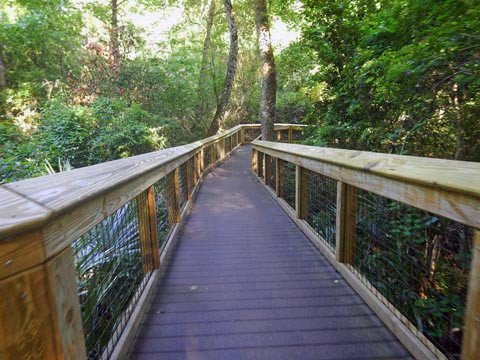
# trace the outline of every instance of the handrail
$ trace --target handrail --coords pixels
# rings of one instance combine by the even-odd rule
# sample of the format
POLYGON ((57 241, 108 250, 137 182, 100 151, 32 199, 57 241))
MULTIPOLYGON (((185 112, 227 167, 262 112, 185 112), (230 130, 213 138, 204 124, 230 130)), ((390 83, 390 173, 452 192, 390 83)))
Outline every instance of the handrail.
MULTIPOLYGON (((182 220, 188 211, 192 197, 207 169, 223 159, 240 144, 250 142, 247 135, 260 129, 259 124, 241 124, 221 133, 193 143, 163 150, 77 169, 67 172, 0 185, 0 293, 8 294, 7 301, 0 302, 0 329, 8 329, 8 334, 0 335, 0 353, 8 358, 25 358, 35 352, 42 358, 74 358, 99 357, 103 348, 98 346, 93 350, 85 348, 85 335, 82 329, 82 317, 77 286, 96 278, 92 272, 78 274, 75 269, 73 247, 81 253, 91 253, 89 239, 101 238, 104 231, 123 231, 120 244, 109 249, 120 259, 130 258, 128 265, 134 269, 136 256, 141 256, 143 269, 132 284, 135 293, 118 310, 135 308, 134 315, 123 316, 121 322, 125 328, 119 340, 111 341, 102 356, 120 356, 138 324, 145 299, 159 277, 159 271, 172 248, 182 220), (166 245, 159 246, 157 200, 160 182, 166 180, 168 221, 171 226, 166 245), (90 237, 75 245, 88 232, 90 237), (104 226, 113 226, 110 230, 104 226)), ((294 124, 275 124, 276 132, 288 131, 290 139, 292 131, 302 127, 294 124)), ((107 261, 111 256, 105 254, 105 259, 93 257, 92 263, 107 261)))
MULTIPOLYGON (((383 223, 389 221, 378 217, 385 213, 401 217, 392 221, 396 227, 416 221, 421 224, 441 224, 443 220, 430 216, 423 220, 419 209, 474 228, 469 239, 460 238, 464 249, 471 245, 472 259, 468 288, 468 295, 459 300, 465 304, 464 333, 462 347, 462 359, 474 359, 480 348, 480 315, 479 311, 480 293, 480 164, 476 163, 317 147, 255 140, 252 144, 252 169, 269 192, 352 286, 364 299, 392 331, 417 358, 444 358, 443 354, 416 326, 407 313, 393 303, 406 301, 377 286, 378 273, 368 274, 376 260, 380 264, 389 264, 390 258, 383 263, 378 259, 381 254, 391 255, 397 252, 406 266, 412 262, 418 267, 423 266, 420 257, 432 251, 438 258, 428 265, 427 272, 434 273, 436 265, 446 256, 445 263, 464 260, 456 260, 453 245, 446 249, 437 238, 429 247, 425 245, 420 255, 415 252, 421 245, 422 238, 415 239, 415 234, 407 227, 405 235, 383 223)), ((443 284, 444 287, 463 288, 460 279, 451 284, 443 284)), ((384 282, 398 285, 394 272, 384 282)), ((422 280, 408 277, 408 269, 407 274, 401 275, 414 283, 422 280)), ((374 271, 390 271, 381 268, 374 271)), ((455 271, 447 268, 442 271, 455 271)))

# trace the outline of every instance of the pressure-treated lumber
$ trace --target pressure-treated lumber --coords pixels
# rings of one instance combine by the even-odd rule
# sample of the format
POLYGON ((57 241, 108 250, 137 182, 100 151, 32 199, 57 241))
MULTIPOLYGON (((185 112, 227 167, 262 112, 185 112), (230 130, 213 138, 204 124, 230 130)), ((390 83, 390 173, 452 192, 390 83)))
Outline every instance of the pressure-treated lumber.
POLYGON ((353 264, 354 251, 355 245, 356 223, 356 189, 352 186, 341 182, 337 182, 337 201, 336 224, 336 257, 338 261, 342 263, 353 264))
POLYGON ((313 147, 291 144, 284 144, 260 141, 256 141, 252 144, 254 149, 284 160, 353 186, 360 188, 451 219, 476 228, 480 228, 480 184, 480 164, 476 163, 460 162, 446 160, 409 157, 394 155, 368 153, 379 159, 384 155, 385 161, 378 160, 378 164, 389 164, 388 168, 384 165, 379 165, 378 171, 366 165, 370 162, 364 159, 368 156, 361 152, 332 149, 327 149, 325 153, 319 152, 313 147), (405 163, 411 160, 419 167, 418 174, 405 163), (347 153, 352 156, 351 160, 342 155, 347 153), (411 171, 412 178, 405 177, 411 171), (338 152, 340 160, 334 158, 338 152), (362 160, 365 166, 360 166, 362 160), (359 159, 361 153, 363 159, 359 159))
POLYGON ((150 241, 149 243, 151 248, 152 260, 153 269, 158 269, 160 266, 160 257, 159 250, 158 233, 156 215, 156 208, 155 191, 153 185, 148 189, 147 200, 148 212, 148 216, 150 235, 150 241))
POLYGON ((275 186, 277 198, 278 197, 282 197, 283 195, 283 186, 282 182, 283 176, 284 167, 282 161, 277 158, 275 158, 276 168, 275 178, 276 188, 275 186))
POLYGON ((474 241, 472 253, 472 259, 470 271, 470 277, 468 290, 467 303, 465 318, 465 327, 462 345, 462 360, 477 360, 480 353, 480 231, 476 229, 474 236, 474 241))
POLYGON ((305 172, 305 169, 298 165, 296 167, 296 192, 295 203, 296 217, 299 219, 307 219, 308 215, 308 185, 305 172))

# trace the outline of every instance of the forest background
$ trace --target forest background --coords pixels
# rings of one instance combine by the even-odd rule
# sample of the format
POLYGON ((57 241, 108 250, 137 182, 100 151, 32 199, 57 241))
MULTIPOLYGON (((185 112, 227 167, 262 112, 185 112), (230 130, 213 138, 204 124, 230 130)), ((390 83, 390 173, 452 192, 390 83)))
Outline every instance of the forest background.
MULTIPOLYGON (((229 55, 230 40, 228 23, 221 0, 0 0, 0 183, 19 180, 70 167, 75 168, 191 142, 206 136, 221 97, 229 55)), ((360 0, 354 1, 272 0, 267 2, 276 64, 277 86, 276 122, 311 124, 305 142, 314 145, 473 161, 480 161, 480 4, 473 0, 360 0)), ((260 88, 261 74, 253 0, 232 1, 238 33, 238 54, 231 94, 219 127, 225 129, 239 123, 259 123, 260 88)))

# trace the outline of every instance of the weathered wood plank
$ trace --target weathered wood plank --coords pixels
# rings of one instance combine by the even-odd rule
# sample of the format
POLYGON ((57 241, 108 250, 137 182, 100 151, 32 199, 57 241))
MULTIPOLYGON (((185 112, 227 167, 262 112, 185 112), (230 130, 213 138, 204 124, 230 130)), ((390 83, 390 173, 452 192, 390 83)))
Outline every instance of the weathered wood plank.
POLYGON ((0 304, 0 354, 2 359, 14 360, 19 359, 57 359, 53 335, 54 331, 51 316, 53 310, 48 299, 46 285, 47 279, 44 266, 42 265, 0 281, 0 293, 2 297, 0 304))
POLYGON ((474 241, 472 253, 472 261, 470 271, 470 278, 468 290, 466 314, 465 315, 465 327, 462 345, 462 360, 477 360, 480 353, 480 231, 476 229, 474 236, 474 241))
MULTIPOLYGON (((322 160, 314 160, 298 152, 294 154, 278 150, 278 146, 304 147, 300 145, 294 145, 262 142, 258 142, 252 145, 257 150, 282 159, 326 176, 351 185, 407 204, 451 219, 476 228, 480 228, 480 198, 459 190, 455 191, 440 185, 433 179, 430 185, 425 185, 417 181, 407 181, 403 179, 396 179, 368 171, 330 163, 322 160)), ((480 164, 475 164, 467 169, 462 177, 467 177, 471 174, 475 173, 480 164)), ((442 179, 442 168, 438 168, 429 175, 434 179, 442 179)), ((439 159, 421 159, 427 163, 439 159)), ((457 171, 461 171, 457 163, 457 171)), ((399 166, 398 173, 403 169, 399 166)), ((438 160, 442 162, 448 160, 438 160)), ((473 179, 479 176, 475 175, 473 179)))
POLYGON ((41 232, 37 231, 23 234, 5 241, 0 242, 0 280, 28 269, 36 266, 44 262, 46 258, 43 246, 41 232))
POLYGON ((54 340, 58 359, 85 359, 86 355, 85 342, 77 285, 76 273, 73 253, 71 248, 67 247, 64 251, 53 258, 46 263, 45 268, 47 276, 47 290, 49 301, 49 310, 52 315, 53 331, 52 336, 54 340))

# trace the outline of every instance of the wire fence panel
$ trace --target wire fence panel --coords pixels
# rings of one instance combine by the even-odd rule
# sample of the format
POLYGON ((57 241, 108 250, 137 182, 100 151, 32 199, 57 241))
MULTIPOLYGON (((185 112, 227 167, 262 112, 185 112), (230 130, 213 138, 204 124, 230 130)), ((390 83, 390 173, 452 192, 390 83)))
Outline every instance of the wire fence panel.
POLYGON ((205 147, 203 152, 204 160, 204 167, 205 169, 209 167, 212 163, 211 152, 212 154, 211 148, 212 150, 212 145, 210 145, 205 147))
POLYGON ((221 147, 221 142, 218 142, 214 144, 214 156, 215 162, 221 159, 222 158, 221 147))
POLYGON ((366 278, 373 287, 372 291, 395 306, 396 310, 407 319, 441 351, 448 357, 454 359, 460 358, 461 340, 473 239, 473 230, 461 224, 357 188, 356 238, 353 268, 366 278))
POLYGON ((244 139, 246 142, 250 142, 254 140, 256 138, 261 135, 261 128, 245 128, 244 131, 244 139))
POLYGON ((303 175, 307 193, 308 208, 305 220, 310 226, 321 238, 330 249, 335 252, 336 240, 336 210, 337 182, 333 179, 303 168, 303 175))
POLYGON ((295 210, 296 194, 296 168, 295 164, 279 159, 279 167, 281 168, 280 175, 281 177, 280 182, 281 186, 280 193, 280 197, 283 198, 292 209, 295 210))
POLYGON ((257 174, 260 178, 264 179, 264 158, 265 154, 259 151, 257 153, 257 174))
POLYGON ((289 141, 289 130, 287 129, 285 130, 280 130, 280 142, 284 142, 288 143, 289 141))
MULTIPOLYGON (((138 218, 139 214, 136 199, 133 199, 95 226, 72 244, 77 272, 77 282, 86 342, 87 354, 89 359, 97 359, 103 356, 108 358, 117 342, 151 273, 145 274, 143 270, 138 218)), ((145 197, 145 193, 138 196, 145 197)))
POLYGON ((226 137, 225 140, 225 153, 228 154, 231 150, 231 137, 226 137))
POLYGON ((172 191, 173 187, 167 183, 173 178, 166 176, 154 184, 155 201, 156 211, 156 220, 159 248, 162 248, 163 244, 165 244, 172 226, 169 221, 168 212, 168 200, 169 198, 168 191, 172 191))
POLYGON ((188 193, 187 195, 188 190, 187 173, 187 161, 179 166, 179 198, 180 210, 182 210, 188 199, 188 193))
POLYGON ((265 181, 266 185, 270 187, 272 190, 276 191, 276 162, 274 157, 265 154, 265 181))
POLYGON ((303 130, 299 130, 293 129, 292 132, 292 142, 298 142, 302 140, 303 140, 304 137, 303 130))
POLYGON ((189 188, 189 192, 191 195, 193 191, 195 186, 195 156, 194 156, 190 158, 187 163, 188 167, 189 188))

